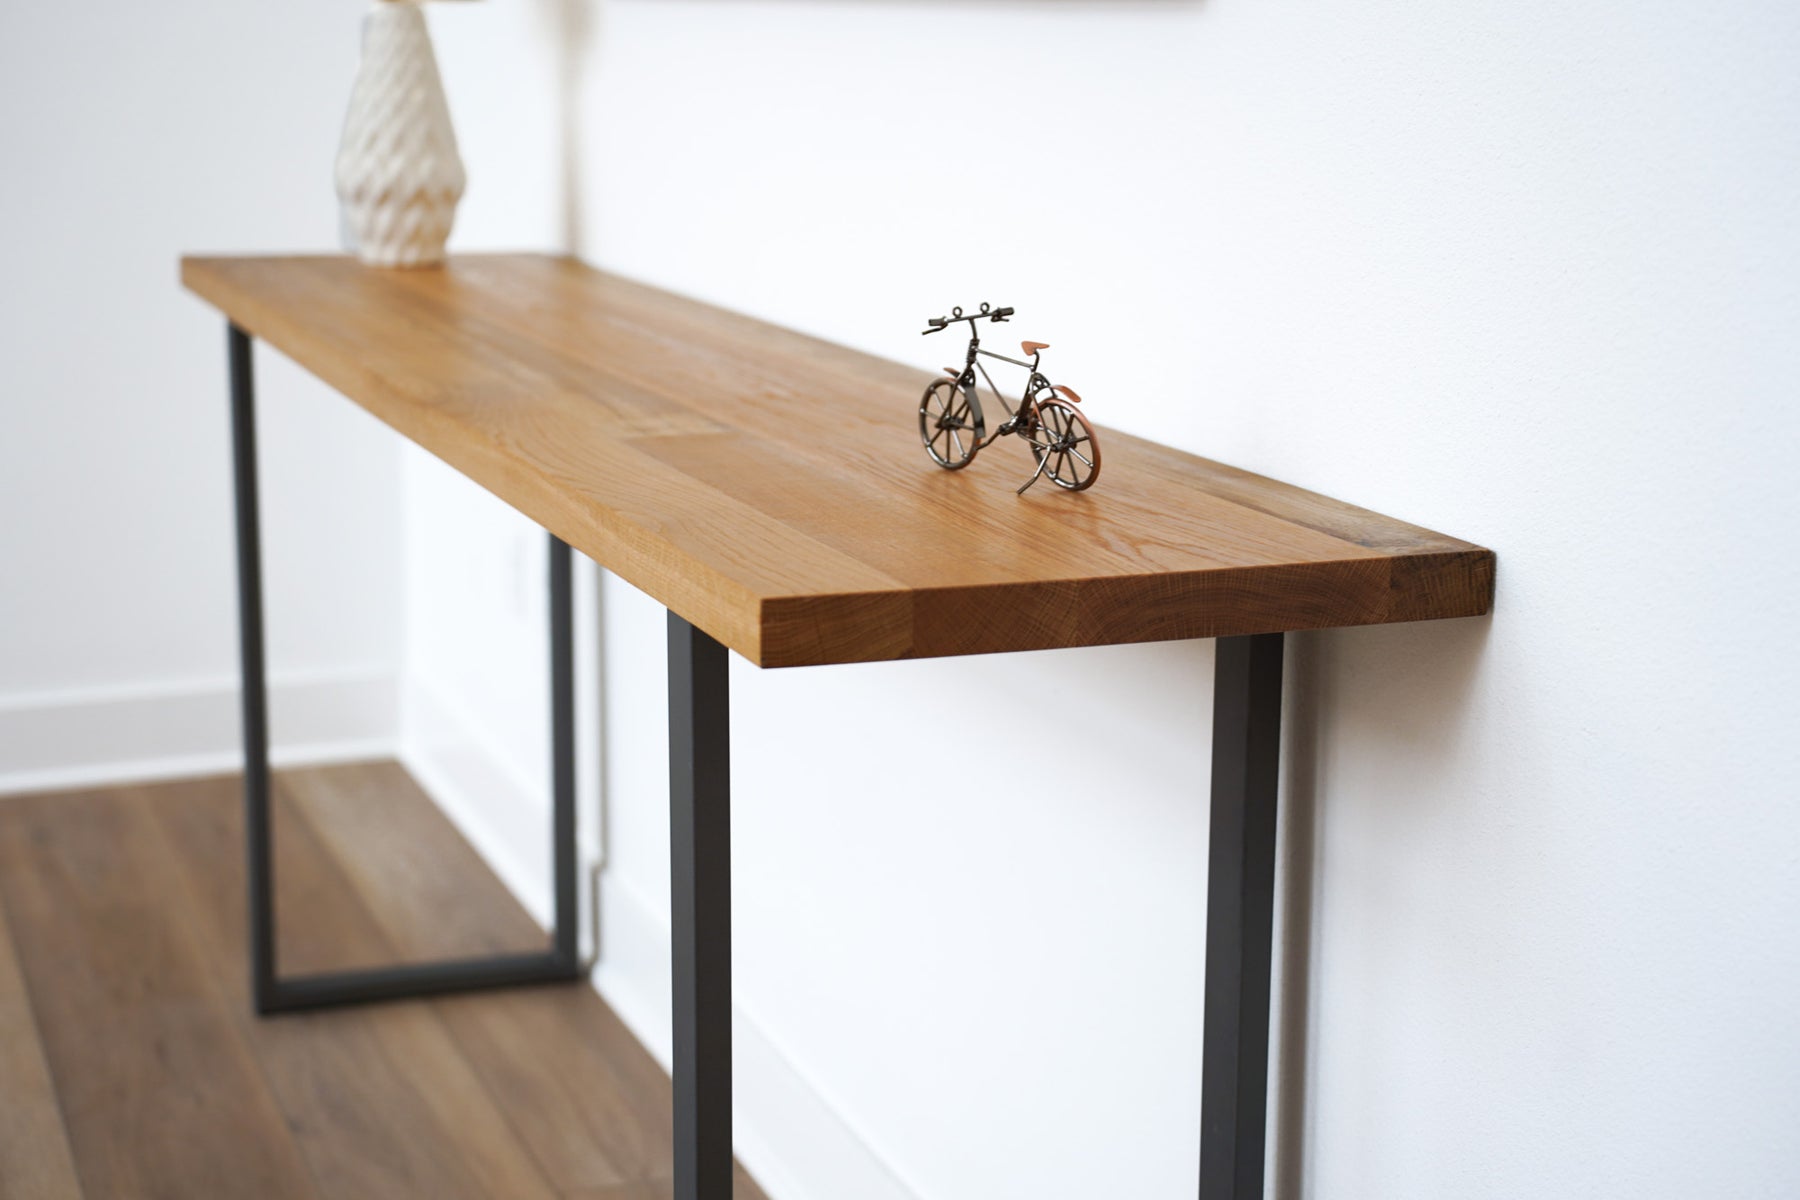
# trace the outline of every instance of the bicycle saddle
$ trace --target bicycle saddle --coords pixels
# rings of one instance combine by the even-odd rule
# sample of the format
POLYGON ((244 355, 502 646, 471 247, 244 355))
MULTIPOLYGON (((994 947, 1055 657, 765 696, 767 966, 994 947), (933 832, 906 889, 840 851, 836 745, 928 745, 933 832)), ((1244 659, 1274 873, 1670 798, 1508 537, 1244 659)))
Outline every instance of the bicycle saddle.
POLYGON ((1049 344, 1041 343, 1030 341, 1023 341, 1021 344, 1024 353, 1029 356, 1035 354, 1040 351, 1050 348, 1049 344))

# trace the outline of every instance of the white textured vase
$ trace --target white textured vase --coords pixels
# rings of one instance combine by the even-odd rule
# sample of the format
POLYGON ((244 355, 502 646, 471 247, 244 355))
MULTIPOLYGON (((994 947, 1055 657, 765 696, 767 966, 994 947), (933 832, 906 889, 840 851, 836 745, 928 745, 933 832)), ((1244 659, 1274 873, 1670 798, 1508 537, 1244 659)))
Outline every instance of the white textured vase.
POLYGON ((369 265, 398 267, 439 265, 466 179, 424 16, 415 0, 377 0, 365 20, 362 58, 336 164, 336 183, 350 247, 369 265))

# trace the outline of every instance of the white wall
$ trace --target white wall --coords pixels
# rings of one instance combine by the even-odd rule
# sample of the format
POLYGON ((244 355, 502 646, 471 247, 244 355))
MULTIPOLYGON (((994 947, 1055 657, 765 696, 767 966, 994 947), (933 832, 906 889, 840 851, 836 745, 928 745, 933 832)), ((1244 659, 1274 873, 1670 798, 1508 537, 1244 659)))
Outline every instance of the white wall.
MULTIPOLYGON (((1292 638, 1276 1194, 1285 1197, 1770 1197, 1800 1190, 1800 1076, 1792 670, 1795 356, 1800 19, 1789 6, 1392 0, 1333 8, 1290 1, 538 0, 432 10, 471 179, 458 246, 571 244, 598 263, 928 368, 943 351, 915 336, 919 317, 984 298, 1014 306, 1100 420, 1486 543, 1502 555, 1494 619, 1292 638)), ((1190 1196, 1197 1122, 1209 646, 1204 643, 776 673, 733 666, 740 1150, 779 1200, 1190 1196), (953 765, 913 754, 920 714, 952 696, 978 717, 953 765), (1073 753, 1049 789, 999 735, 1020 706, 1073 753)), ((235 746, 229 484, 219 323, 173 283, 180 249, 325 248, 336 240, 328 170, 353 66, 356 5, 202 7, 21 8, 0 40, 0 228, 8 231, 0 349, 8 365, 0 478, 0 786, 229 758, 235 746)), ((531 530, 264 353, 265 511, 274 668, 294 705, 337 716, 400 680, 404 753, 528 897, 542 884, 542 542, 531 530)), ((600 987, 659 1053, 668 1053, 663 624, 655 605, 611 579, 603 583, 606 839, 600 987)), ((971 471, 967 487, 1003 487, 999 462, 971 471)), ((393 729, 381 703, 356 737, 393 729)))
MULTIPOLYGON (((403 458, 402 498, 405 576, 400 752, 404 762, 546 919, 547 891, 541 901, 531 881, 549 870, 548 799, 549 778, 545 536, 535 525, 423 451, 408 446, 403 458)), ((470 181, 452 238, 452 249, 553 249, 563 240, 555 13, 539 5, 445 5, 433 5, 428 15, 470 181)), ((583 727, 583 759, 590 759, 597 730, 583 727)), ((583 595, 591 613, 591 566, 583 563, 583 595)), ((582 686, 591 697, 592 670, 582 672, 582 686)), ((584 653, 594 624, 589 619, 582 628, 584 653)))
MULTIPOLYGON (((330 249, 338 233, 330 170, 356 57, 357 5, 172 3, 8 6, 0 38, 0 363, 0 792, 168 772, 227 769, 237 762, 236 629, 224 333, 217 315, 178 288, 177 259, 181 252, 330 249)), ((277 749, 292 758, 363 752, 393 743, 400 583, 399 463, 392 435, 266 350, 258 354, 269 652, 277 749)))
MULTIPOLYGON (((920 317, 984 299, 1010 304, 1100 420, 1495 546, 1502 565, 1494 618, 1294 638, 1286 812, 1290 875, 1277 1195, 1331 1198, 1778 1196, 1800 1192, 1799 863, 1793 678, 1795 447, 1800 16, 1789 3, 1520 2, 889 3, 616 1, 599 7, 577 107, 582 250, 602 265, 929 368, 944 348, 916 337, 920 317)), ((883 1195, 952 1200, 1191 1196, 1197 1123, 1209 646, 1202 644, 778 673, 733 668, 742 1149, 784 1200, 883 1195), (1049 778, 1001 735, 1024 705, 1039 737, 1072 750, 1049 778), (952 698, 972 719, 961 747, 920 755, 921 721, 952 698)), ((611 581, 606 588, 609 836, 601 987, 666 1052, 661 613, 611 581)), ((967 474, 970 489, 1011 485, 998 461, 967 474)))
MULTIPOLYGON (((267 0, 224 10, 183 1, 172 6, 36 7, 9 16, 0 46, 0 229, 7 231, 6 286, 0 293, 0 356, 8 365, 0 464, 0 792, 232 768, 239 757, 234 556, 223 332, 216 313, 177 286, 177 258, 184 252, 326 251, 339 240, 332 166, 358 55, 360 3, 294 7, 267 0)), ((543 551, 525 523, 264 347, 257 354, 265 593, 275 749, 278 762, 393 753, 403 721, 414 744, 465 731, 437 717, 476 679, 498 700, 526 694, 541 707, 542 686, 504 682, 521 656, 541 670, 541 582, 518 565, 543 551), (441 584, 499 605, 472 623, 429 601, 441 584), (415 589, 402 626, 403 583, 415 589)), ((552 246, 560 237, 558 126, 547 9, 484 4, 434 10, 465 155, 481 162, 458 218, 457 247, 552 246)), ((543 717, 529 705, 497 707, 515 723, 491 739, 516 757, 543 717)))

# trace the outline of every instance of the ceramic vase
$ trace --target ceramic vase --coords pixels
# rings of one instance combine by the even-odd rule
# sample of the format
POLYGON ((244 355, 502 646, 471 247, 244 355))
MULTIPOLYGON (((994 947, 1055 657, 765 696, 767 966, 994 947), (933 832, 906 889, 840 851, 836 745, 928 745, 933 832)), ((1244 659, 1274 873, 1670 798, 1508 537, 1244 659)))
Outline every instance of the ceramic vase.
POLYGON ((363 262, 388 268, 440 265, 466 179, 424 16, 417 0, 377 0, 365 19, 362 56, 336 165, 336 185, 342 208, 345 238, 363 262))

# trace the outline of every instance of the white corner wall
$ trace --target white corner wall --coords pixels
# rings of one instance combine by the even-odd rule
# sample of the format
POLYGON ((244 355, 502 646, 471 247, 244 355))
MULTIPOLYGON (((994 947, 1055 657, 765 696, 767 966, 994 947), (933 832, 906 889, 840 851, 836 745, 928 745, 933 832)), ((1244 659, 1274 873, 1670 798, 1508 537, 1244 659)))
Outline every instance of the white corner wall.
MULTIPOLYGON (((331 167, 357 53, 355 8, 260 1, 223 5, 184 0, 148 5, 109 0, 96 5, 9 5, 0 44, 0 228, 5 238, 0 304, 0 640, 0 792, 234 768, 239 760, 234 562, 224 331, 216 313, 179 289, 177 259, 182 252, 331 249, 338 233, 331 167)), ((259 426, 273 735, 281 759, 391 751, 395 732, 399 584, 399 464, 394 437, 269 351, 258 350, 259 426)))
MULTIPOLYGON (((182 252, 322 252, 339 245, 332 169, 360 43, 357 4, 294 7, 264 0, 222 10, 180 0, 172 5, 21 9, 0 39, 0 229, 7 231, 6 288, 0 291, 0 354, 9 365, 0 447, 0 793, 234 769, 240 760, 231 468, 223 333, 217 313, 178 287, 182 252)), ((541 583, 523 567, 543 552, 525 524, 264 346, 256 350, 265 589, 274 754, 277 763, 390 754, 447 736, 462 745, 462 725, 444 725, 472 689, 515 718, 515 729, 488 736, 516 758, 539 713, 497 702, 543 693, 526 679, 506 685, 518 662, 541 668, 541 583), (463 623, 431 599, 448 591, 497 607, 463 623)), ((445 5, 433 12, 465 155, 477 164, 452 243, 458 248, 553 246, 560 236, 558 125, 548 9, 445 5)))

